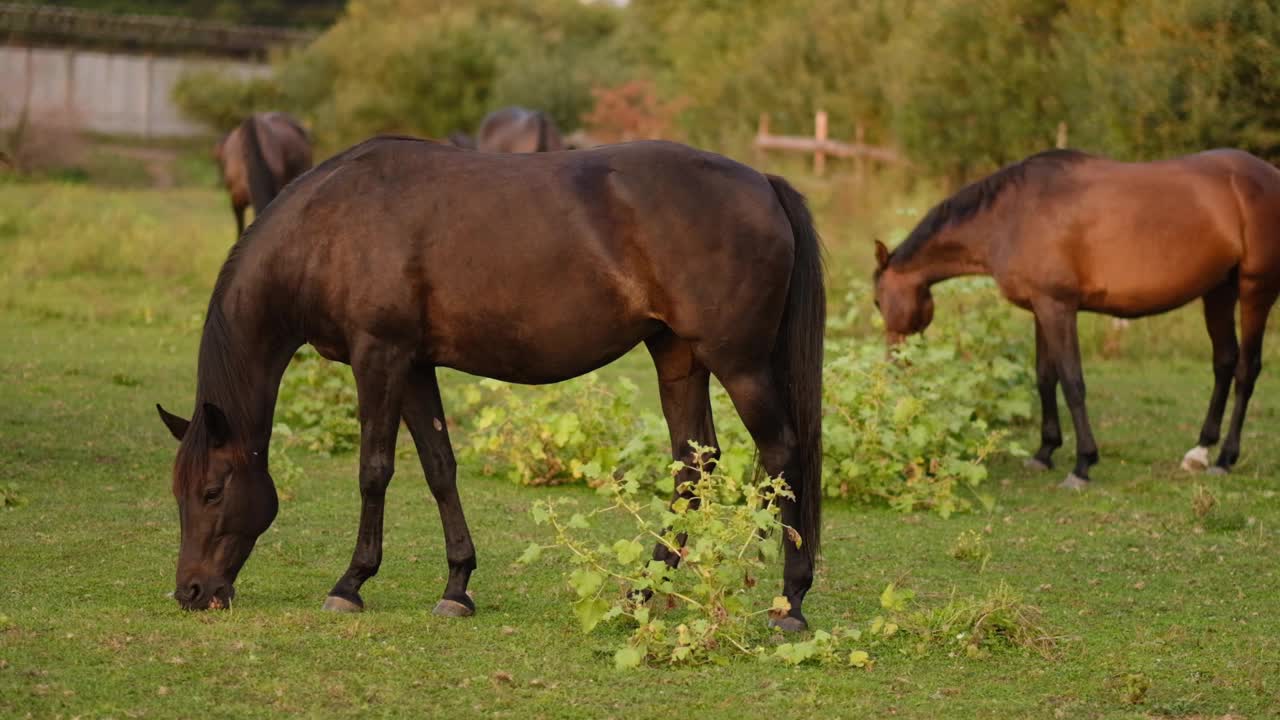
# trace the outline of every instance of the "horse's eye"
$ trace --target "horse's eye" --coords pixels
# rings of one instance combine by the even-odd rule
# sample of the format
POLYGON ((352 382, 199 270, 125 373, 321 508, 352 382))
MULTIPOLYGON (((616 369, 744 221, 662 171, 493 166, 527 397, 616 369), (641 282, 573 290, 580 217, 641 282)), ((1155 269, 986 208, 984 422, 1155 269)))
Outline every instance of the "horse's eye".
POLYGON ((204 502, 207 504, 211 504, 218 501, 222 497, 223 491, 223 486, 219 485, 219 486, 212 487, 206 490, 204 496, 204 502))

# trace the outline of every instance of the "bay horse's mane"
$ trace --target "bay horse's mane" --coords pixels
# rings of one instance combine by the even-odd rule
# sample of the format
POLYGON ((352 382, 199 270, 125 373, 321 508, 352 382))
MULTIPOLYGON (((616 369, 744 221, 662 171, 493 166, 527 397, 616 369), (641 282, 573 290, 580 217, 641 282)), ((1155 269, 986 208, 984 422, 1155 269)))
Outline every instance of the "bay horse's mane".
POLYGON ((1028 169, 1033 166, 1059 169, 1085 160, 1093 156, 1080 151, 1068 149, 1053 149, 1035 154, 1001 169, 964 187, 931 209, 903 242, 891 254, 889 264, 897 264, 907 261, 945 227, 968 220, 992 205, 1004 191, 1023 182, 1028 169))

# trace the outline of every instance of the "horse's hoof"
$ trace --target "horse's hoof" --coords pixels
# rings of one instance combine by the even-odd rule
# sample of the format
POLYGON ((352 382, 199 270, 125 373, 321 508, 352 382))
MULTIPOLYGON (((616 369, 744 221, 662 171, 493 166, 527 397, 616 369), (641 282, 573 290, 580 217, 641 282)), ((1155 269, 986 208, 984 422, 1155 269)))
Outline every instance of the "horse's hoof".
POLYGON ((1225 475, 1229 474, 1229 469, 1216 465, 1208 467, 1207 473, 1211 475, 1225 475))
POLYGON ((1024 466, 1025 468, 1037 471, 1046 471, 1051 469, 1051 465, 1035 457, 1031 457, 1024 461, 1024 466))
POLYGON ((1059 485, 1058 487, 1062 489, 1081 491, 1085 489, 1089 486, 1089 480, 1080 477, 1073 472, 1066 477, 1059 485))
POLYGON ((446 598, 439 601, 432 611, 434 615, 445 617, 468 617, 474 615, 474 609, 460 602, 446 598))
POLYGON ((362 612, 364 606, 345 598, 331 595, 327 597, 322 607, 323 610, 332 612, 345 613, 355 613, 362 612))
POLYGON ((769 627, 778 629, 790 633, 807 631, 808 627, 807 622, 803 619, 788 615, 781 618, 770 618, 769 623, 769 627))
POLYGON ((1181 463, 1181 469, 1191 472, 1200 472, 1205 470, 1210 467, 1209 450, 1206 446, 1197 446, 1186 453, 1181 463))

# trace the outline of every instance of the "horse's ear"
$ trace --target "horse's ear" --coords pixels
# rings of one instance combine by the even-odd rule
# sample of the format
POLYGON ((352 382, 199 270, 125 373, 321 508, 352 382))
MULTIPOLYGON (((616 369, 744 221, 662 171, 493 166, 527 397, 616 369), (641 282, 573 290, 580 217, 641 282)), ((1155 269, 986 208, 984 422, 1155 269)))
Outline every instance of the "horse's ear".
POLYGON ((178 442, 182 440, 189 426, 189 421, 166 411, 162 406, 156 403, 156 408, 162 420, 171 433, 178 442))
POLYGON ((205 402, 202 407, 205 417, 205 425, 213 447, 221 447, 229 441, 231 436, 231 430, 230 425, 223 411, 215 405, 209 402, 205 402))
POLYGON ((888 265, 890 254, 886 246, 877 238, 875 241, 875 248, 877 267, 877 271, 885 269, 888 265))

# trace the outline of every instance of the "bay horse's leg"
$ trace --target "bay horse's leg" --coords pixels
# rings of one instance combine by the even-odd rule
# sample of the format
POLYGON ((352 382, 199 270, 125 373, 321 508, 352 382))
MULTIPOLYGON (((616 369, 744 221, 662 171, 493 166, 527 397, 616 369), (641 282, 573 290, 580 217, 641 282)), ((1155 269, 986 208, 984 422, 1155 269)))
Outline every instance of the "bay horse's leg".
POLYGON ((1241 323, 1241 339, 1240 352, 1235 372, 1235 403, 1229 429, 1213 471, 1226 472, 1239 458, 1242 428, 1250 398, 1262 364, 1262 342, 1268 315, 1277 298, 1280 287, 1268 287, 1255 280, 1242 278, 1240 289, 1241 323))
POLYGON ((1088 481, 1089 468, 1098 462, 1099 456, 1087 414, 1085 399, 1086 389, 1081 362, 1078 338, 1076 310, 1057 303, 1041 303, 1034 308, 1038 324, 1043 328, 1046 347, 1054 361, 1076 432, 1077 459, 1073 472, 1059 485, 1064 488, 1083 489, 1088 481))
POLYGON ((469 578, 476 565, 475 551, 456 487, 456 464, 434 369, 416 367, 411 370, 403 402, 402 414, 414 440, 429 488, 437 503, 443 527, 449 575, 443 597, 433 611, 436 615, 453 616, 468 616, 474 614, 475 604, 466 592, 469 578))
POLYGON ((1213 355, 1214 386, 1205 420, 1196 446, 1185 454, 1181 465, 1183 469, 1194 471, 1204 470, 1210 465, 1209 448, 1218 442, 1225 408, 1239 354, 1234 315, 1238 296, 1238 280, 1233 276, 1229 281, 1210 291, 1203 299, 1203 307, 1206 326, 1212 343, 1213 355))
MULTIPOLYGON (((690 441, 717 448, 712 457, 718 460, 719 452, 712 416, 709 395, 710 372, 695 358, 690 344, 678 338, 668 330, 646 341, 646 345, 654 361, 657 372, 662 410, 668 426, 673 458, 692 466, 694 459, 690 441)), ((697 471, 684 468, 675 477, 676 494, 672 500, 690 496, 689 492, 679 490, 683 485, 697 480, 697 471)), ((681 557, 661 542, 655 545, 654 558, 675 567, 681 557)), ((685 538, 679 537, 678 542, 683 545, 685 538)))
MULTIPOLYGON (((798 438, 770 369, 766 367, 727 376, 717 375, 728 393, 738 413, 757 446, 764 470, 772 477, 781 475, 791 483, 798 484, 799 467, 798 438)), ((788 631, 801 631, 808 627, 802 611, 802 603, 813 582, 814 566, 810 556, 788 540, 784 542, 784 593, 791 605, 789 615, 779 620, 772 620, 771 624, 788 631)), ((799 505, 792 499, 778 498, 782 523, 799 531, 801 519, 799 505)))
POLYGON ((1045 471, 1053 467, 1052 455, 1062 444, 1062 437, 1057 399, 1058 371, 1054 358, 1047 346, 1043 327, 1037 317, 1035 321, 1036 339, 1036 361, 1037 385, 1042 411, 1041 446, 1032 458, 1027 461, 1027 466, 1045 471))
POLYGON ((380 345, 372 345, 353 352, 352 365, 357 387, 361 433, 359 484, 362 504, 356 546, 348 569, 334 586, 324 604, 325 609, 339 611, 358 611, 364 607, 359 591, 364 582, 377 573, 382 557, 383 523, 385 492, 394 472, 395 446, 401 415, 401 402, 409 367, 408 356, 396 349, 380 345))

